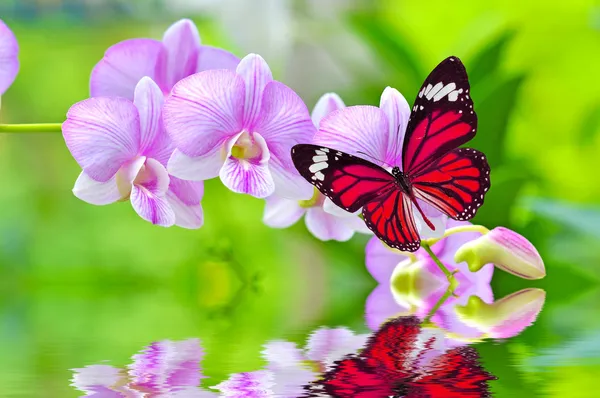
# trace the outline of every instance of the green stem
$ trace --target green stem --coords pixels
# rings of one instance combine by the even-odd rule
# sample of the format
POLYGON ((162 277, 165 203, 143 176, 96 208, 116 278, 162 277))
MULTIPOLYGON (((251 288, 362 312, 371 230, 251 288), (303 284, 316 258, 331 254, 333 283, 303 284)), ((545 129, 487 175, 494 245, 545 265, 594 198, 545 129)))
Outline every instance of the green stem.
POLYGON ((41 123, 39 124, 0 124, 0 133, 59 133, 63 130, 61 130, 62 123, 41 123))
POLYGON ((452 284, 450 285, 449 285, 446 291, 443 296, 439 299, 431 310, 430 310, 425 318, 422 323, 424 324, 428 323, 430 319, 444 303, 453 293, 454 288, 452 284))
POLYGON ((445 238, 449 236, 457 233, 468 232, 478 232, 482 234, 486 234, 490 231, 485 226, 479 225, 471 224, 473 225, 468 225, 450 228, 446 230, 443 236, 438 238, 431 238, 426 240, 426 243, 430 246, 445 238))
POLYGON ((453 277, 453 273, 448 270, 445 266, 434 253, 431 248, 428 242, 422 241, 421 244, 424 249, 429 255, 434 262, 435 262, 445 275, 449 281, 454 278, 453 277))

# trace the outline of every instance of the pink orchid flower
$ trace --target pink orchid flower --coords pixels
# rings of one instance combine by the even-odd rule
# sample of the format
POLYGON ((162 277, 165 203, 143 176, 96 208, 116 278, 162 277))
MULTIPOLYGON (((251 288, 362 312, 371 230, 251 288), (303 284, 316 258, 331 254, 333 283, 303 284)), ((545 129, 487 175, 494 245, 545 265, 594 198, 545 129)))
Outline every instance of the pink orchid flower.
POLYGON ((142 38, 125 40, 110 47, 106 52, 103 58, 93 69, 90 80, 90 86, 91 96, 119 96, 133 100, 134 90, 138 82, 142 77, 147 76, 156 82, 163 93, 168 94, 174 85, 180 80, 195 73, 212 69, 227 69, 234 70, 239 62, 239 58, 222 49, 201 45, 199 33, 194 23, 187 19, 182 19, 169 27, 163 37, 162 41, 142 38))
MULTIPOLYGON (((405 132, 410 114, 410 108, 405 98, 395 88, 387 87, 382 93, 379 107, 369 106, 352 106, 332 112, 322 120, 313 142, 318 145, 322 145, 363 158, 389 170, 394 166, 402 167, 402 149, 405 132)), ((434 226, 435 230, 430 229, 423 220, 419 212, 414 209, 415 220, 422 239, 443 236, 447 216, 426 203, 419 200, 419 205, 434 226)))
MULTIPOLYGON (((366 233, 371 233, 364 223, 356 214, 352 214, 338 207, 315 188, 313 196, 310 200, 301 200, 284 198, 276 195, 267 197, 263 219, 265 224, 274 228, 287 228, 294 224, 304 215, 307 229, 317 238, 324 241, 330 240, 347 241, 354 235, 355 231, 366 233)), ((318 100, 312 112, 311 117, 314 125, 318 128, 320 122, 325 116, 334 111, 345 107, 344 101, 335 93, 326 93, 318 100)))
POLYGON ((166 130, 173 140, 177 148, 169 161, 168 168, 172 175, 186 180, 201 181, 219 176, 224 185, 235 192, 247 194, 264 199, 274 193, 284 197, 309 199, 314 191, 296 171, 291 160, 290 151, 294 144, 311 141, 315 131, 305 104, 295 92, 281 83, 273 80, 271 72, 266 62, 259 55, 251 54, 242 59, 235 72, 228 70, 209 70, 187 77, 176 84, 165 103, 163 112, 166 130))
MULTIPOLYGON (((401 315, 414 315, 424 318, 448 289, 449 283, 445 275, 422 248, 415 252, 416 258, 414 262, 399 251, 388 248, 374 236, 366 246, 366 265, 371 275, 380 283, 367 299, 365 313, 367 324, 372 330, 377 330, 382 323, 391 318, 401 315)), ((449 297, 431 319, 433 323, 446 330, 468 339, 481 336, 481 332, 463 323, 454 312, 454 306, 466 304, 470 296, 476 296, 486 303, 493 303, 493 295, 490 284, 494 269, 493 265, 488 264, 477 272, 469 271, 467 263, 454 263, 454 252, 466 242, 476 239, 481 235, 477 232, 465 232, 448 236, 432 246, 433 251, 449 270, 458 270, 455 276, 459 284, 454 293, 457 297, 449 297)), ((470 224, 467 222, 448 220, 447 228, 470 224)))
POLYGON ((144 77, 136 86, 133 101, 117 97, 101 97, 84 100, 72 106, 62 127, 64 140, 72 155, 83 170, 76 182, 73 191, 76 197, 91 204, 104 205, 129 198, 134 209, 142 218, 154 224, 166 227, 176 225, 187 228, 199 228, 203 222, 203 215, 200 203, 203 193, 203 183, 184 181, 169 175, 166 170, 167 162, 173 150, 173 145, 162 126, 161 109, 164 98, 160 89, 150 78, 144 77))
POLYGON ((85 397, 104 398, 139 398, 151 396, 161 398, 173 397, 186 398, 216 398, 216 394, 202 389, 198 387, 203 377, 199 363, 204 355, 198 339, 189 339, 177 342, 167 340, 153 343, 140 353, 133 356, 133 363, 129 365, 127 371, 107 365, 92 365, 77 369, 73 369, 72 385, 81 391, 86 393, 85 397))
POLYGON ((0 18, 0 96, 4 94, 7 89, 12 85, 19 71, 19 62, 18 58, 19 48, 17 40, 13 33, 4 22, 0 18))

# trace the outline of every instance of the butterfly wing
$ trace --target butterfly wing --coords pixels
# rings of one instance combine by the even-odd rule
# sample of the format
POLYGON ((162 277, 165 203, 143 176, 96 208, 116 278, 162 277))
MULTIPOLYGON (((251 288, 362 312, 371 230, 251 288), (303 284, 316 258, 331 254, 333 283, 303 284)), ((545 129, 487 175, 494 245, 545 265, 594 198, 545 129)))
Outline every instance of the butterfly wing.
POLYGON ((359 358, 353 356, 349 356, 337 362, 335 367, 324 375, 323 379, 313 382, 308 388, 311 397, 327 396, 339 398, 375 398, 388 397, 394 395, 390 384, 383 378, 378 375, 374 370, 370 368, 359 358))
POLYGON ((471 148, 459 148, 451 151, 431 163, 417 174, 410 176, 414 194, 418 198, 427 202, 450 217, 457 220, 467 220, 472 218, 483 203, 485 194, 490 189, 490 169, 484 154, 471 148))
POLYGON ((317 187, 321 193, 329 198, 338 206, 352 213, 357 211, 367 203, 388 192, 397 190, 394 177, 384 169, 379 166, 361 158, 329 148, 306 144, 297 144, 292 149, 292 159, 297 170, 307 181, 317 187))
POLYGON ((408 123, 402 150, 403 162, 403 171, 408 175, 416 174, 431 162, 470 140, 475 136, 477 127, 477 119, 469 93, 470 87, 464 65, 457 57, 449 57, 443 61, 432 71, 423 84, 416 98, 408 123))
POLYGON ((438 397, 455 398, 477 398, 490 397, 488 382, 497 378, 487 372, 479 363, 477 351, 471 347, 461 347, 450 350, 435 360, 428 368, 428 372, 423 376, 417 378, 410 382, 406 398, 438 397))

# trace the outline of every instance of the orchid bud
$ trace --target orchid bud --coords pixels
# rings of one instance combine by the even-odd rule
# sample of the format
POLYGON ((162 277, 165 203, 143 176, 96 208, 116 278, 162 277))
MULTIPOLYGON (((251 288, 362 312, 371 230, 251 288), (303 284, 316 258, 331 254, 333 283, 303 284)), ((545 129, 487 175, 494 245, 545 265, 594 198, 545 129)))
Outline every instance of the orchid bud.
POLYGON ((534 288, 530 288, 521 290, 496 301, 491 304, 487 304, 475 295, 470 297, 467 304, 463 306, 457 305, 454 310, 462 322, 467 325, 475 328, 485 333, 485 337, 492 338, 505 338, 512 337, 518 334, 533 323, 541 311, 545 301, 545 290, 534 288))
POLYGON ((542 259, 535 247, 524 237, 517 233, 509 229, 501 227, 497 227, 486 234, 461 246, 455 254, 455 261, 458 263, 463 261, 467 262, 469 270, 473 272, 477 272, 485 265, 491 263, 505 271, 525 279, 540 279, 546 276, 545 266, 542 259))

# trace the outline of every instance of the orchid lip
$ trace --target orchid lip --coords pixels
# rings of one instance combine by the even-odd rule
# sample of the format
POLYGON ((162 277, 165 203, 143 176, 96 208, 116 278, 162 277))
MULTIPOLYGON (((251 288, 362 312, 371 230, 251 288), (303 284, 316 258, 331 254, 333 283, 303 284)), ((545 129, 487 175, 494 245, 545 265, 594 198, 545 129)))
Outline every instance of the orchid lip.
POLYGON ((260 145, 254 137, 254 133, 250 133, 244 130, 239 136, 235 142, 231 149, 231 156, 238 159, 255 159, 261 157, 262 152, 263 150, 260 145))

